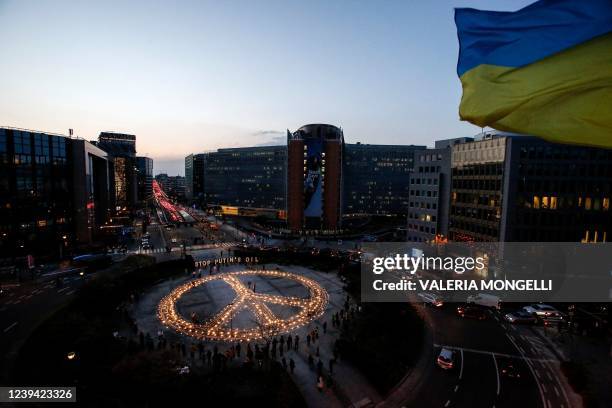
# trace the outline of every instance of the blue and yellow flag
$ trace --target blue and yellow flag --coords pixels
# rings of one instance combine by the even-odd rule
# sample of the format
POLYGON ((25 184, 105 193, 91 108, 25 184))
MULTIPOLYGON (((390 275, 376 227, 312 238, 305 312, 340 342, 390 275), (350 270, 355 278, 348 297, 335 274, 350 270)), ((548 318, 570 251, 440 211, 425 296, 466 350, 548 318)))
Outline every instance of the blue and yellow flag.
POLYGON ((533 135, 555 142, 587 145, 612 148, 612 0, 540 0, 516 12, 495 12, 464 8, 454 10, 460 48, 457 71, 463 88, 460 110, 460 118, 482 127, 488 126, 500 130, 533 135))

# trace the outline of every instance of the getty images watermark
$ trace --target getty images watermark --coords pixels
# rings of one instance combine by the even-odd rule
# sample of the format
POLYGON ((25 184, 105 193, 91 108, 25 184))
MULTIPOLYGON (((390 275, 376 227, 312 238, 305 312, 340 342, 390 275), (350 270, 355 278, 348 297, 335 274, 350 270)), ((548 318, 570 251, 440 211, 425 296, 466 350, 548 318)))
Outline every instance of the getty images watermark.
POLYGON ((446 301, 464 302, 470 297, 485 294, 495 296, 506 302, 599 302, 612 300, 612 246, 607 244, 547 243, 457 243, 435 244, 411 243, 374 243, 363 245, 361 254, 362 300, 372 302, 410 301, 412 296, 421 293, 433 293, 444 297, 446 301))

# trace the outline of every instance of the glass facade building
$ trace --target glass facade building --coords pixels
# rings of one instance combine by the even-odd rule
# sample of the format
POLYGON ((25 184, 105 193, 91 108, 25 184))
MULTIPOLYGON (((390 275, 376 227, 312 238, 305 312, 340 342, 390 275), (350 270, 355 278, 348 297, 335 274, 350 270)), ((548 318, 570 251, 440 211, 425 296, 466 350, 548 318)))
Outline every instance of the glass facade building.
POLYGON ((205 168, 206 154, 191 154, 185 157, 185 181, 186 179, 185 195, 188 200, 193 200, 202 203, 204 198, 204 172, 205 168))
POLYGON ((11 128, 0 128, 0 170, 3 176, 0 180, 0 258, 30 255, 48 255, 57 256, 78 244, 91 243, 92 235, 90 230, 95 224, 104 221, 108 188, 107 179, 107 166, 105 153, 82 139, 71 139, 61 135, 11 128), (94 209, 96 203, 100 203, 100 209, 97 214, 94 209))
POLYGON ((203 175, 203 181, 204 201, 206 205, 222 205, 251 208, 259 208, 285 210, 287 150, 285 146, 263 146, 255 147, 220 149, 215 152, 206 153, 203 175))
POLYGON ((148 157, 139 156, 136 158, 137 176, 137 193, 139 201, 143 201, 152 196, 153 167, 153 159, 148 157))
POLYGON ((414 157, 415 151, 426 148, 425 146, 405 145, 373 145, 356 143, 358 144, 345 144, 344 157, 343 209, 345 214, 396 215, 406 215, 408 210, 410 195, 410 175, 413 170, 414 157))
POLYGON ((136 152, 136 135, 111 132, 103 132, 99 134, 98 142, 95 144, 108 153, 111 166, 110 184, 114 187, 111 190, 111 201, 113 204, 115 212, 129 211, 133 210, 136 204, 138 192, 137 185, 136 152))
POLYGON ((449 234, 452 241, 574 242, 607 242, 612 225, 610 206, 612 183, 612 150, 551 143, 538 138, 496 133, 487 135, 481 140, 454 147, 452 159, 452 184, 449 234))

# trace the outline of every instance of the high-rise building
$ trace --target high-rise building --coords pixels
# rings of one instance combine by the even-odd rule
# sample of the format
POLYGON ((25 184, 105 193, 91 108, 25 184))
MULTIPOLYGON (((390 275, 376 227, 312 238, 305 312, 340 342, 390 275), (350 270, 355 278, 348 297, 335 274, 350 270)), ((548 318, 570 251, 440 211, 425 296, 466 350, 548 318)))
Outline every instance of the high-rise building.
POLYGON ((174 199, 181 199, 181 200, 185 198, 186 185, 184 176, 176 175, 178 176, 169 176, 165 173, 161 173, 155 176, 155 180, 159 183, 164 192, 170 197, 174 199))
POLYGON ((191 154, 185 157, 185 178, 186 184, 185 191, 185 195, 188 200, 194 200, 201 203, 203 202, 204 194, 204 177, 206 154, 191 154))
POLYGON ((288 226, 292 231, 309 230, 336 230, 340 228, 342 212, 342 161, 344 142, 343 130, 335 126, 326 124, 311 124, 302 127, 293 133, 287 132, 288 163, 287 168, 287 206, 288 226))
POLYGON ((130 211, 134 209, 137 201, 137 181, 136 158, 136 135, 111 132, 101 132, 96 145, 108 153, 110 162, 112 167, 110 180, 111 184, 114 188, 111 189, 111 201, 113 204, 115 212, 119 212, 130 211))
MULTIPOLYGON (((254 209, 268 209, 285 210, 285 203, 287 150, 285 146, 263 146, 255 147, 219 149, 215 152, 206 153, 200 162, 204 168, 203 177, 204 200, 207 205, 221 205, 254 209)), ((194 171, 194 186, 197 185, 196 171, 194 171)), ((194 160, 194 170, 198 168, 198 160, 194 160)))
POLYGON ((136 157, 137 177, 137 191, 138 201, 142 202, 151 197, 152 193, 153 169, 153 159, 148 157, 140 156, 136 157))
POLYGON ((455 241, 559 241, 576 242, 580 241, 597 242, 607 241, 612 225, 612 214, 609 210, 612 184, 612 150, 551 143, 538 138, 491 132, 480 139, 453 147, 452 160, 452 182, 449 238, 455 241))
POLYGON ((65 255, 76 245, 88 245, 95 239, 96 227, 106 222, 108 211, 108 168, 105 152, 86 141, 55 134, 12 128, 0 128, 0 169, 3 176, 0 180, 0 257, 14 258, 27 255, 38 255, 55 257, 65 255))
POLYGON ((403 145, 373 145, 357 143, 345 145, 343 160, 343 206, 345 214, 396 215, 407 215, 409 200, 409 185, 410 175, 412 171, 415 151, 426 148, 425 146, 403 145))
POLYGON ((410 175, 410 195, 408 217, 407 240, 413 242, 431 242, 435 240, 446 240, 448 235, 449 206, 451 187, 451 158, 452 146, 472 140, 466 138, 435 141, 435 148, 431 148, 415 151, 414 156, 413 170, 410 175))

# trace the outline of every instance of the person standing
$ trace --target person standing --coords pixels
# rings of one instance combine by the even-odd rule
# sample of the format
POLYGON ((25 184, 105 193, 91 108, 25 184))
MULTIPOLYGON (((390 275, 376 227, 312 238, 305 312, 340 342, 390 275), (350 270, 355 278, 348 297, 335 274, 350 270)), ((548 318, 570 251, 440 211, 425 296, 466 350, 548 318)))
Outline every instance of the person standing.
POLYGON ((294 350, 297 351, 299 350, 299 337, 296 333, 294 341, 294 350))
POLYGON ((292 374, 294 373, 295 365, 295 361, 291 358, 290 357, 289 363, 290 373, 292 374))

